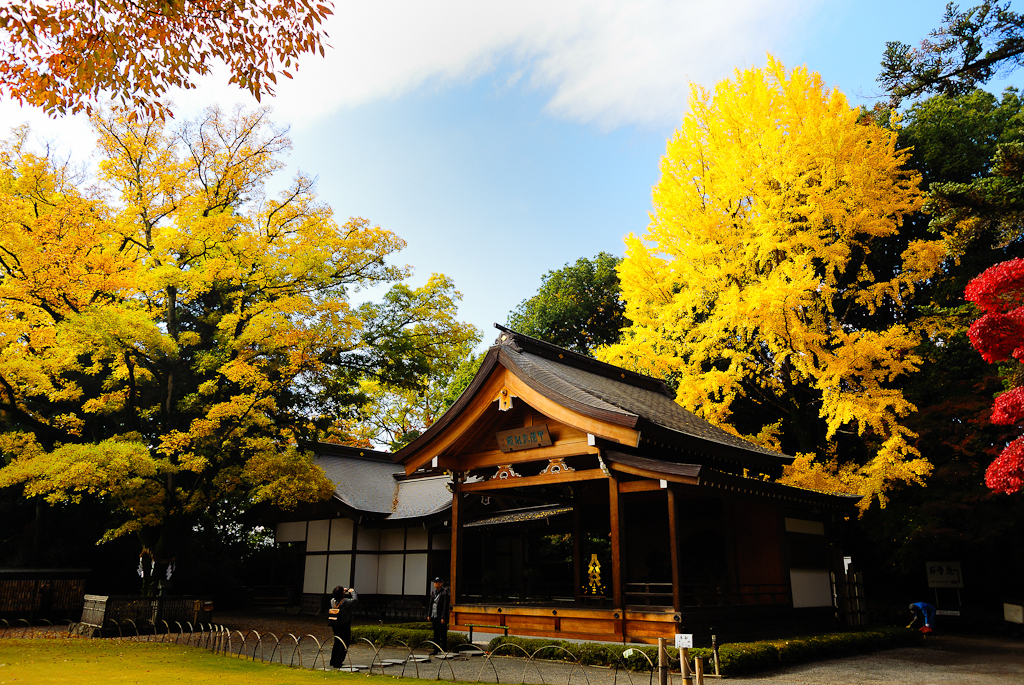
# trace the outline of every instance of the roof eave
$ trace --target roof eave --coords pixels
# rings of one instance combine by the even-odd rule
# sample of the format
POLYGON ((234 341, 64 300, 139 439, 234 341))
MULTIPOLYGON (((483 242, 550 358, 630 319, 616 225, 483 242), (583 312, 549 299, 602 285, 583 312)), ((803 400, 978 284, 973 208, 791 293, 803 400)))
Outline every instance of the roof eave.
POLYGON ((454 418, 458 416, 466 405, 470 403, 498 362, 498 346, 492 346, 487 352, 476 374, 468 387, 441 417, 440 417, 418 437, 393 454, 392 461, 396 463, 404 463, 414 454, 429 443, 435 436, 443 431, 454 418))
POLYGON ((779 453, 767 453, 757 450, 740 448, 736 446, 718 442, 663 426, 647 419, 642 419, 637 426, 644 441, 653 444, 666 444, 677 450, 705 454, 711 457, 728 461, 747 468, 768 468, 774 470, 793 464, 795 457, 779 453))

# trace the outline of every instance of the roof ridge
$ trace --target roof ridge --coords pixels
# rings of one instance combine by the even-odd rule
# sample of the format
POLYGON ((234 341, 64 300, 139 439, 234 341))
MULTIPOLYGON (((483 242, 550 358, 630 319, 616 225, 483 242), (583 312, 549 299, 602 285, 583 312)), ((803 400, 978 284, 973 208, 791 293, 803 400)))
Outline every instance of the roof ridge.
POLYGON ((369 448, 355 447, 338 443, 322 442, 303 443, 303 449, 309 450, 319 455, 344 457, 369 461, 393 463, 392 453, 369 448))
POLYGON ((513 330, 494 322, 494 327, 503 333, 494 346, 510 346, 519 349, 515 351, 527 352, 568 366, 644 389, 662 394, 670 398, 674 397, 664 380, 625 369, 580 353, 569 350, 513 330))

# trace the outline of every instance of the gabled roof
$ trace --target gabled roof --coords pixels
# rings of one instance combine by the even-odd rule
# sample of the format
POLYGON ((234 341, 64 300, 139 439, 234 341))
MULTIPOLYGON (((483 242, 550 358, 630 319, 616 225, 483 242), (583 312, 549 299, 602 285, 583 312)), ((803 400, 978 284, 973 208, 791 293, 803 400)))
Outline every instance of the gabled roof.
MULTIPOLYGON (((453 406, 417 439, 395 454, 394 461, 403 463, 448 426, 481 388, 495 367, 502 366, 533 390, 551 401, 589 418, 639 431, 640 435, 654 438, 658 443, 686 453, 688 459, 700 461, 700 454, 756 468, 778 468, 792 462, 793 458, 751 443, 709 423, 683 408, 674 401, 672 393, 662 380, 636 373, 550 344, 495 324, 501 333, 495 345, 490 348, 474 380, 453 406)), ((675 461, 671 454, 664 454, 665 461, 675 461)))
POLYGON ((326 443, 319 443, 313 446, 314 462, 323 469, 335 487, 334 498, 353 510, 364 513, 382 515, 390 521, 428 516, 451 508, 452 496, 446 485, 451 479, 446 475, 405 478, 405 469, 393 462, 391 453, 326 443))

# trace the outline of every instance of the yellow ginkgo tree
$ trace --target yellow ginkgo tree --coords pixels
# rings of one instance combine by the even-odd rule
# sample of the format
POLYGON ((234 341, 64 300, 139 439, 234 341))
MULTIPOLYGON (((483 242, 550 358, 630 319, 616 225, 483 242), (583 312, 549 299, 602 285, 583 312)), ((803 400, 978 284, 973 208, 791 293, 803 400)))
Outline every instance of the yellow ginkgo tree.
POLYGON ((601 358, 669 379, 678 388, 677 401, 712 422, 799 457, 783 478, 793 484, 865 494, 864 507, 898 481, 921 483, 931 467, 911 444, 913 436, 901 421, 914 408, 903 396, 897 381, 920 365, 912 350, 920 340, 905 312, 908 296, 937 269, 945 253, 941 241, 900 241, 901 218, 923 205, 916 175, 904 167, 907 153, 896 150, 896 134, 866 121, 839 91, 826 89, 819 76, 803 68, 788 71, 772 57, 766 67, 738 72, 709 91, 694 86, 686 119, 667 144, 648 234, 627 236, 626 256, 619 270, 627 318, 633 322, 618 343, 598 351, 601 358))
POLYGON ((85 188, 63 167, 25 150, 26 130, 19 131, 0 152, 0 486, 24 485, 24 493, 58 503, 93 495, 108 503, 120 519, 104 539, 138 533, 143 549, 157 561, 156 571, 180 553, 197 517, 225 499, 244 506, 263 501, 287 507, 328 497, 333 485, 300 447, 355 410, 362 395, 360 383, 369 377, 396 388, 418 388, 433 362, 479 335, 474 328, 455 320, 458 294, 449 278, 436 274, 420 289, 397 283, 383 304, 352 305, 349 297, 360 288, 402 280, 409 272, 385 261, 405 244, 395 235, 356 217, 341 224, 315 195, 312 180, 300 175, 276 198, 263 193, 289 141, 268 122, 266 111, 224 113, 212 108, 199 120, 172 130, 162 121, 116 112, 93 118, 99 149, 98 185, 85 188))

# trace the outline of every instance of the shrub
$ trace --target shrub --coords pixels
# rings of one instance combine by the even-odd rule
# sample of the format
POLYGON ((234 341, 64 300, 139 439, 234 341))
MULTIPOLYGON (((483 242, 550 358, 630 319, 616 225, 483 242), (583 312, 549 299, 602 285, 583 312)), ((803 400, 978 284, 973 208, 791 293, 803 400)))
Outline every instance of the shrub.
MULTIPOLYGON (((396 627, 392 625, 365 625, 352 627, 352 641, 355 642, 364 638, 379 646, 399 646, 406 645, 411 648, 415 648, 433 638, 433 630, 427 629, 396 627)), ((462 633, 448 632, 448 648, 456 647, 468 642, 466 635, 462 633)))
MULTIPOLYGON (((499 636, 492 639, 488 645, 488 651, 493 652, 504 644, 515 645, 523 649, 508 648, 502 649, 500 654, 510 656, 521 655, 524 651, 531 655, 536 654, 538 658, 575 661, 585 665, 621 665, 631 670, 645 671, 650 669, 652 664, 657 666, 657 647, 653 645, 610 643, 578 643, 552 639, 534 638, 525 638, 514 636, 499 636), (537 652, 545 647, 555 647, 559 649, 537 652), (631 651, 630 656, 623 656, 626 651, 631 651)), ((711 655, 711 649, 690 649, 690 658, 703 657, 708 660, 711 655)), ((678 661, 678 651, 670 646, 667 650, 670 659, 678 661)))
MULTIPOLYGON (((723 675, 744 675, 817 660, 829 659, 915 644, 922 638, 919 632, 902 628, 878 628, 874 629, 779 640, 724 644, 719 649, 719 665, 723 675)), ((652 645, 635 645, 615 643, 576 643, 551 639, 527 638, 512 636, 497 636, 489 642, 487 650, 495 653, 502 645, 516 645, 500 649, 499 655, 520 656, 524 652, 542 658, 575 661, 588 665, 621 665, 631 670, 645 671, 657 665, 657 647, 652 645), (552 649, 539 652, 547 646, 552 649), (629 657, 623 655, 632 649, 629 657)), ((689 649, 689 659, 704 658, 706 672, 712 668, 712 650, 705 648, 689 649)), ((667 650, 673 668, 678 668, 678 651, 670 646, 667 650)))
POLYGON ((732 643, 721 646, 719 652, 721 673, 728 675, 744 675, 819 660, 830 659, 917 644, 923 636, 919 632, 903 628, 886 627, 873 629, 750 643, 732 643))

